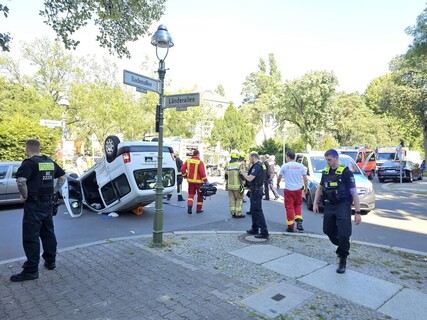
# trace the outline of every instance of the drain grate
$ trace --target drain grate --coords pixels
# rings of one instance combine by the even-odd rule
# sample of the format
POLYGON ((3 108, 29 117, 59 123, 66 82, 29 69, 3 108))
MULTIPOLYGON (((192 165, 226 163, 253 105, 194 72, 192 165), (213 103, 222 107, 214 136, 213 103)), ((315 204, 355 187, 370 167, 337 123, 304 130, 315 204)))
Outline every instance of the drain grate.
POLYGON ((285 297, 285 296, 281 294, 277 294, 272 297, 271 298, 272 300, 279 301, 283 300, 285 297))

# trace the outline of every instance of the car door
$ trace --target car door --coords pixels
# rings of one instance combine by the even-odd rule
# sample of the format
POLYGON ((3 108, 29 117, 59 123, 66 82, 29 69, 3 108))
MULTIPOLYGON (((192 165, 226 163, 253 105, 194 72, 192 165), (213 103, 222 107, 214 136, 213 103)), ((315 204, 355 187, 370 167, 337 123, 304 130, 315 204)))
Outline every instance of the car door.
POLYGON ((73 178, 68 176, 66 181, 62 188, 62 194, 67 210, 71 217, 80 217, 82 213, 83 205, 83 201, 81 184, 79 180, 73 178))
POLYGON ((7 176, 9 169, 9 165, 0 165, 0 203, 5 202, 6 202, 7 198, 7 176))
POLYGON ((20 195, 16 181, 16 173, 20 165, 13 164, 15 165, 11 165, 11 171, 10 171, 6 182, 7 186, 7 201, 10 202, 18 202, 20 199, 20 195))

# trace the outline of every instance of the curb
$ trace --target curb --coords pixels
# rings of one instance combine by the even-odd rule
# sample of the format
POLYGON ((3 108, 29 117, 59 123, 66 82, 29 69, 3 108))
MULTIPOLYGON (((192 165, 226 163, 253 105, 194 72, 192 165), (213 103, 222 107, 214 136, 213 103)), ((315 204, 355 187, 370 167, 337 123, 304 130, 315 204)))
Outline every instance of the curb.
MULTIPOLYGON (((65 248, 59 249, 57 253, 65 252, 87 247, 119 241, 139 239, 144 238, 148 238, 152 236, 152 234, 143 234, 145 235, 130 236, 111 238, 82 244, 65 248)), ((351 240, 351 243, 385 249, 403 253, 418 255, 427 257, 427 252, 420 251, 409 249, 361 241, 355 240, 351 240)), ((210 235, 217 234, 219 235, 224 234, 243 234, 247 231, 176 231, 174 232, 166 232, 162 234, 166 236, 175 235, 177 236, 182 235, 195 235, 206 234, 210 235)), ((328 236, 309 233, 298 233, 276 232, 270 232, 271 235, 281 235, 295 237, 306 237, 316 239, 323 239, 328 240, 328 236)), ((0 265, 21 261, 26 259, 26 257, 20 257, 16 258, 0 261, 0 265)))

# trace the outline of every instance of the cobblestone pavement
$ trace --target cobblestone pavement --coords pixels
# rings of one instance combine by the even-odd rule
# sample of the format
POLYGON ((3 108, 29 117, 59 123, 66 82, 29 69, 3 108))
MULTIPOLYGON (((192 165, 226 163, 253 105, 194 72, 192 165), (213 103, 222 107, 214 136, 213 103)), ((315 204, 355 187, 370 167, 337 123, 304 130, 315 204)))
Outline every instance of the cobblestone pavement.
MULTIPOLYGON (((387 315, 308 285, 293 278, 287 277, 229 253, 234 250, 243 248, 251 244, 239 233, 205 233, 177 232, 173 234, 165 234, 163 248, 152 248, 150 237, 111 240, 101 243, 65 250, 58 253, 57 270, 49 271, 41 266, 39 279, 20 283, 9 282, 10 275, 19 271, 22 261, 0 263, 0 319, 264 319, 266 318, 240 301, 272 284, 284 282, 314 293, 310 298, 277 319, 393 319, 387 315)), ((396 251, 389 248, 370 246, 363 244, 352 244, 348 265, 349 269, 400 285, 427 294, 427 255, 396 251)), ((270 236, 269 245, 325 261, 329 264, 336 265, 336 257, 333 246, 325 238, 291 235, 275 234, 270 236)))

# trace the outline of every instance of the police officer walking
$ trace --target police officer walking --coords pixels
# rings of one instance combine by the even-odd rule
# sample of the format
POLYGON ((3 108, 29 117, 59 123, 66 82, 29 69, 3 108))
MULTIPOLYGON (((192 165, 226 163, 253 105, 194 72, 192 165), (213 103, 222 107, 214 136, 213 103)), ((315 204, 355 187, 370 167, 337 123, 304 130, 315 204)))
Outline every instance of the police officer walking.
POLYGON ((251 192, 250 201, 250 212, 252 216, 252 229, 245 231, 249 234, 255 235, 255 239, 256 238, 268 239, 269 235, 262 208, 263 186, 266 172, 263 168, 263 164, 260 162, 258 152, 250 152, 250 158, 252 165, 247 174, 242 168, 241 173, 245 180, 249 181, 250 194, 251 192))
POLYGON ((352 211, 351 207, 353 202, 355 209, 355 215, 354 219, 356 224, 360 224, 361 220, 359 199, 353 174, 347 166, 340 165, 338 152, 334 149, 330 149, 325 152, 324 156, 328 166, 323 170, 320 184, 316 192, 313 207, 313 211, 316 215, 319 211, 318 202, 323 195, 324 208, 323 232, 327 235, 332 243, 337 246, 336 252, 340 260, 336 272, 341 274, 345 272, 346 268, 346 261, 349 254, 350 246, 350 237, 352 232, 351 217, 352 211))
POLYGON ((49 157, 40 155, 40 144, 38 140, 27 140, 25 150, 28 158, 23 161, 16 174, 18 188, 21 195, 21 199, 24 203, 24 211, 22 228, 23 244, 24 251, 27 259, 23 265, 23 271, 10 277, 11 282, 19 282, 27 280, 33 280, 38 278, 38 266, 40 259, 40 240, 42 241, 43 251, 42 257, 45 261, 44 265, 48 270, 52 270, 56 268, 56 254, 57 244, 54 230, 53 217, 53 196, 62 186, 66 180, 65 172, 49 157), (54 179, 58 178, 56 185, 54 187, 54 179))

